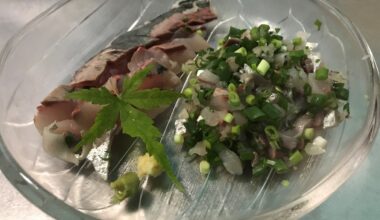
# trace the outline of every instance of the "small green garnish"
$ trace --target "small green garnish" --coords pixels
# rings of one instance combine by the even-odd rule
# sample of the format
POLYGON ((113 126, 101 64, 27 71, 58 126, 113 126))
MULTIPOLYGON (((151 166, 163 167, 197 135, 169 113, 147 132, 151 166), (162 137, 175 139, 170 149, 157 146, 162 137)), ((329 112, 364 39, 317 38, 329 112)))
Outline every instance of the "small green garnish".
POLYGON ((210 163, 208 161, 204 160, 202 161, 201 161, 199 165, 199 169, 201 174, 204 175, 208 174, 210 171, 210 163))
POLYGON ((276 159, 275 162, 275 164, 271 166, 274 168, 274 169, 276 173, 280 174, 285 173, 289 171, 289 169, 285 162, 281 159, 276 159))
POLYGON ((227 88, 228 91, 231 92, 236 92, 236 86, 232 83, 230 83, 227 88))
POLYGON ((234 91, 230 91, 228 94, 228 98, 229 102, 230 105, 236 107, 240 105, 241 104, 239 95, 235 92, 234 91))
POLYGON ((241 54, 243 56, 247 56, 247 51, 244 47, 240 47, 239 49, 234 52, 235 53, 241 54))
POLYGON ((316 72, 315 77, 318 80, 326 80, 328 78, 328 74, 329 70, 328 69, 324 67, 320 67, 316 72))
POLYGON ((234 117, 231 113, 227 113, 224 118, 224 121, 227 123, 231 123, 233 121, 234 117))
POLYGON ((314 23, 314 24, 317 28, 318 31, 322 30, 321 29, 322 23, 319 19, 316 19, 314 23))
POLYGON ((307 128, 304 130, 304 134, 303 134, 305 139, 308 140, 312 140, 314 137, 314 128, 307 128))
POLYGON ((301 39, 303 38, 297 37, 293 39, 293 44, 294 46, 298 46, 301 45, 303 40, 301 39))
POLYGON ((183 95, 187 98, 191 98, 193 94, 193 89, 191 88, 187 88, 183 91, 183 95))
POLYGON ((254 106, 247 108, 244 110, 243 109, 243 114, 251 121, 255 121, 265 116, 265 112, 264 114, 258 107, 255 106, 254 106))
POLYGON ((260 38, 259 29, 258 27, 255 27, 251 29, 250 34, 251 34, 251 38, 254 40, 258 40, 260 38))
POLYGON ((95 104, 99 104, 104 106, 96 116, 94 125, 83 135, 81 141, 74 147, 79 150, 85 145, 91 144, 106 132, 114 127, 120 117, 121 127, 123 133, 135 138, 140 138, 145 144, 147 151, 157 160, 173 183, 180 191, 184 191, 183 185, 177 179, 171 166, 163 145, 158 141, 161 137, 161 132, 153 125, 154 123, 150 116, 138 109, 152 109, 164 105, 169 105, 182 95, 176 92, 167 90, 154 89, 138 90, 144 79, 151 71, 154 66, 149 66, 137 72, 130 78, 126 77, 124 81, 122 93, 117 96, 113 95, 104 87, 99 88, 83 89, 67 94, 67 98, 75 100, 87 101, 95 104))
POLYGON ((276 128, 275 127, 270 125, 271 126, 266 126, 264 130, 265 133, 267 137, 271 140, 278 140, 279 138, 279 134, 276 128))
POLYGON ((271 43, 272 43, 274 47, 278 49, 281 48, 282 44, 282 41, 281 41, 277 39, 273 39, 271 43))
POLYGON ((260 74, 264 76, 266 74, 270 67, 270 64, 264 59, 263 58, 257 67, 257 70, 260 74))
POLYGON ((231 129, 231 133, 235 135, 241 134, 240 133, 241 126, 239 125, 235 125, 237 126, 233 126, 231 129))
POLYGON ((284 187, 288 187, 290 184, 291 183, 287 180, 282 180, 281 183, 284 187))
POLYGON ((294 166, 301 162, 303 160, 303 156, 300 151, 296 150, 298 151, 296 151, 290 155, 289 159, 290 163, 294 166))
POLYGON ((138 192, 139 188, 140 181, 136 173, 132 172, 128 172, 121 176, 110 184, 111 188, 116 192, 112 198, 112 202, 115 203, 119 203, 125 199, 134 195, 138 192))
POLYGON ((182 134, 175 134, 174 139, 175 144, 179 144, 177 145, 183 144, 184 140, 184 138, 182 134))
POLYGON ((255 101, 255 96, 251 94, 247 96, 245 100, 248 105, 253 105, 255 101))

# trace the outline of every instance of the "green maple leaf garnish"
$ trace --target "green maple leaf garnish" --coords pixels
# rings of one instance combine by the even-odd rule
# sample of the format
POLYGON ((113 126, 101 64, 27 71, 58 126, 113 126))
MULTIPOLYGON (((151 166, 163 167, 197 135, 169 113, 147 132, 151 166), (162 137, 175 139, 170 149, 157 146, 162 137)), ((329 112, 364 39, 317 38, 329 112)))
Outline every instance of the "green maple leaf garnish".
POLYGON ((106 132, 114 127, 120 117, 121 127, 123 133, 135 138, 140 138, 144 143, 149 154, 153 155, 173 183, 180 191, 184 192, 184 188, 175 175, 163 145, 159 141, 162 135, 160 131, 154 126, 154 121, 145 113, 139 109, 146 110, 156 108, 164 105, 168 105, 172 103, 181 96, 178 92, 166 90, 155 89, 137 90, 147 75, 151 72, 153 66, 149 66, 136 73, 130 78, 126 77, 123 84, 123 90, 121 94, 117 96, 113 95, 105 87, 99 88, 83 89, 69 93, 66 97, 75 100, 87 101, 96 104, 104 105, 99 112, 92 127, 85 133, 80 141, 75 148, 78 150, 85 145, 92 144, 96 139, 100 137, 106 132))

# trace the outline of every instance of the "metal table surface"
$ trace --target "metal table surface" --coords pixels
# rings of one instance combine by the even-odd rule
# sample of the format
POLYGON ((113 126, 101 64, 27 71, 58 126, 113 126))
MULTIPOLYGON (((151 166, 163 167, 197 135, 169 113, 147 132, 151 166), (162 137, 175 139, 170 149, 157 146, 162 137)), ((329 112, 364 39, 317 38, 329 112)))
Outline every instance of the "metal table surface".
MULTIPOLYGON (((377 159, 380 154, 380 135, 379 135, 369 156, 350 179, 324 203, 314 211, 307 215, 304 219, 343 219, 347 220, 362 219, 380 219, 380 209, 378 203, 380 200, 380 173, 378 170, 380 166, 377 159)), ((329 0, 354 22, 363 33, 370 45, 378 63, 380 63, 380 42, 378 38, 380 31, 377 21, 380 16, 379 12, 380 8, 380 0, 375 0, 329 0)), ((40 13, 58 1, 59 0, 0 0, 0 48, 2 48, 8 39, 20 29, 24 25, 40 13)), ((42 220, 51 218, 28 201, 10 184, 0 171, 0 219, 6 220, 11 219, 34 219, 42 220)))

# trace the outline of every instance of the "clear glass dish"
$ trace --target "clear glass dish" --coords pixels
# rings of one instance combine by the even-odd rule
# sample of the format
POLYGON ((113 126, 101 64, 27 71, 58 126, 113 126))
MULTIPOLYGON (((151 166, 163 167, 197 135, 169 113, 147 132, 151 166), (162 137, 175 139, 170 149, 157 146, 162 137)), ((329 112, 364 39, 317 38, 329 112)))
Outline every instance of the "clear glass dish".
MULTIPOLYGON (((210 43, 215 45, 215 40, 227 32, 230 26, 248 27, 260 23, 268 23, 281 29, 283 34, 290 38, 299 30, 311 33, 310 41, 318 43, 318 50, 327 66, 344 73, 349 81, 351 117, 339 126, 328 131, 328 150, 324 155, 310 158, 291 174, 278 177, 271 175, 264 178, 251 180, 233 177, 220 172, 213 173, 205 179, 198 174, 196 164, 185 160, 184 153, 174 147, 170 130, 164 139, 168 152, 176 155, 171 158, 188 193, 184 195, 171 187, 163 177, 153 182, 142 197, 140 205, 137 198, 115 206, 109 203, 111 192, 107 184, 86 167, 73 167, 47 155, 41 148, 41 139, 32 122, 36 105, 57 85, 68 81, 79 67, 100 50, 122 31, 132 29, 166 11, 174 4, 174 0, 92 0, 68 0, 60 2, 39 16, 12 39, 3 50, 0 61, 0 81, 4 83, 0 90, 0 122, 1 144, 0 165, 3 172, 16 188, 37 206, 54 217, 61 219, 93 218, 112 219, 208 219, 270 219, 299 218, 314 209, 343 184, 366 156, 377 133, 379 114, 379 79, 377 66, 365 40, 352 23, 326 1, 302 0, 215 0, 211 2, 219 17, 218 21, 211 24, 210 43), (314 25, 316 18, 323 22, 321 31, 317 31, 314 25), (280 184, 281 179, 289 179, 290 185, 286 188, 280 184)), ((139 153, 137 148, 132 154, 139 153)))

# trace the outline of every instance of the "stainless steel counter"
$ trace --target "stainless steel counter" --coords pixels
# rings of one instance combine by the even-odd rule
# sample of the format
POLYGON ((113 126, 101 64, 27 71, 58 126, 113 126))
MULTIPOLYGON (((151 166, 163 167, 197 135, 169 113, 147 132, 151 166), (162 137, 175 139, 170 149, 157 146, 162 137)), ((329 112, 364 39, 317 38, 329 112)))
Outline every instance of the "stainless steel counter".
MULTIPOLYGON (((353 176, 335 193, 324 203, 318 208, 303 219, 376 219, 380 218, 380 210, 377 205, 380 200, 380 172, 378 172, 380 166, 376 155, 380 155, 380 137, 378 136, 370 155, 353 176)), ((380 0, 330 0, 334 4, 356 24, 366 37, 372 49, 378 63, 380 63, 380 43, 379 39, 380 31, 378 24, 380 7, 380 0)), ((29 21, 58 0, 0 0, 0 48, 2 48, 6 41, 29 21)), ((6 179, 0 171, 0 219, 6 220, 11 219, 35 219, 41 220, 52 219, 24 198, 6 179)))

